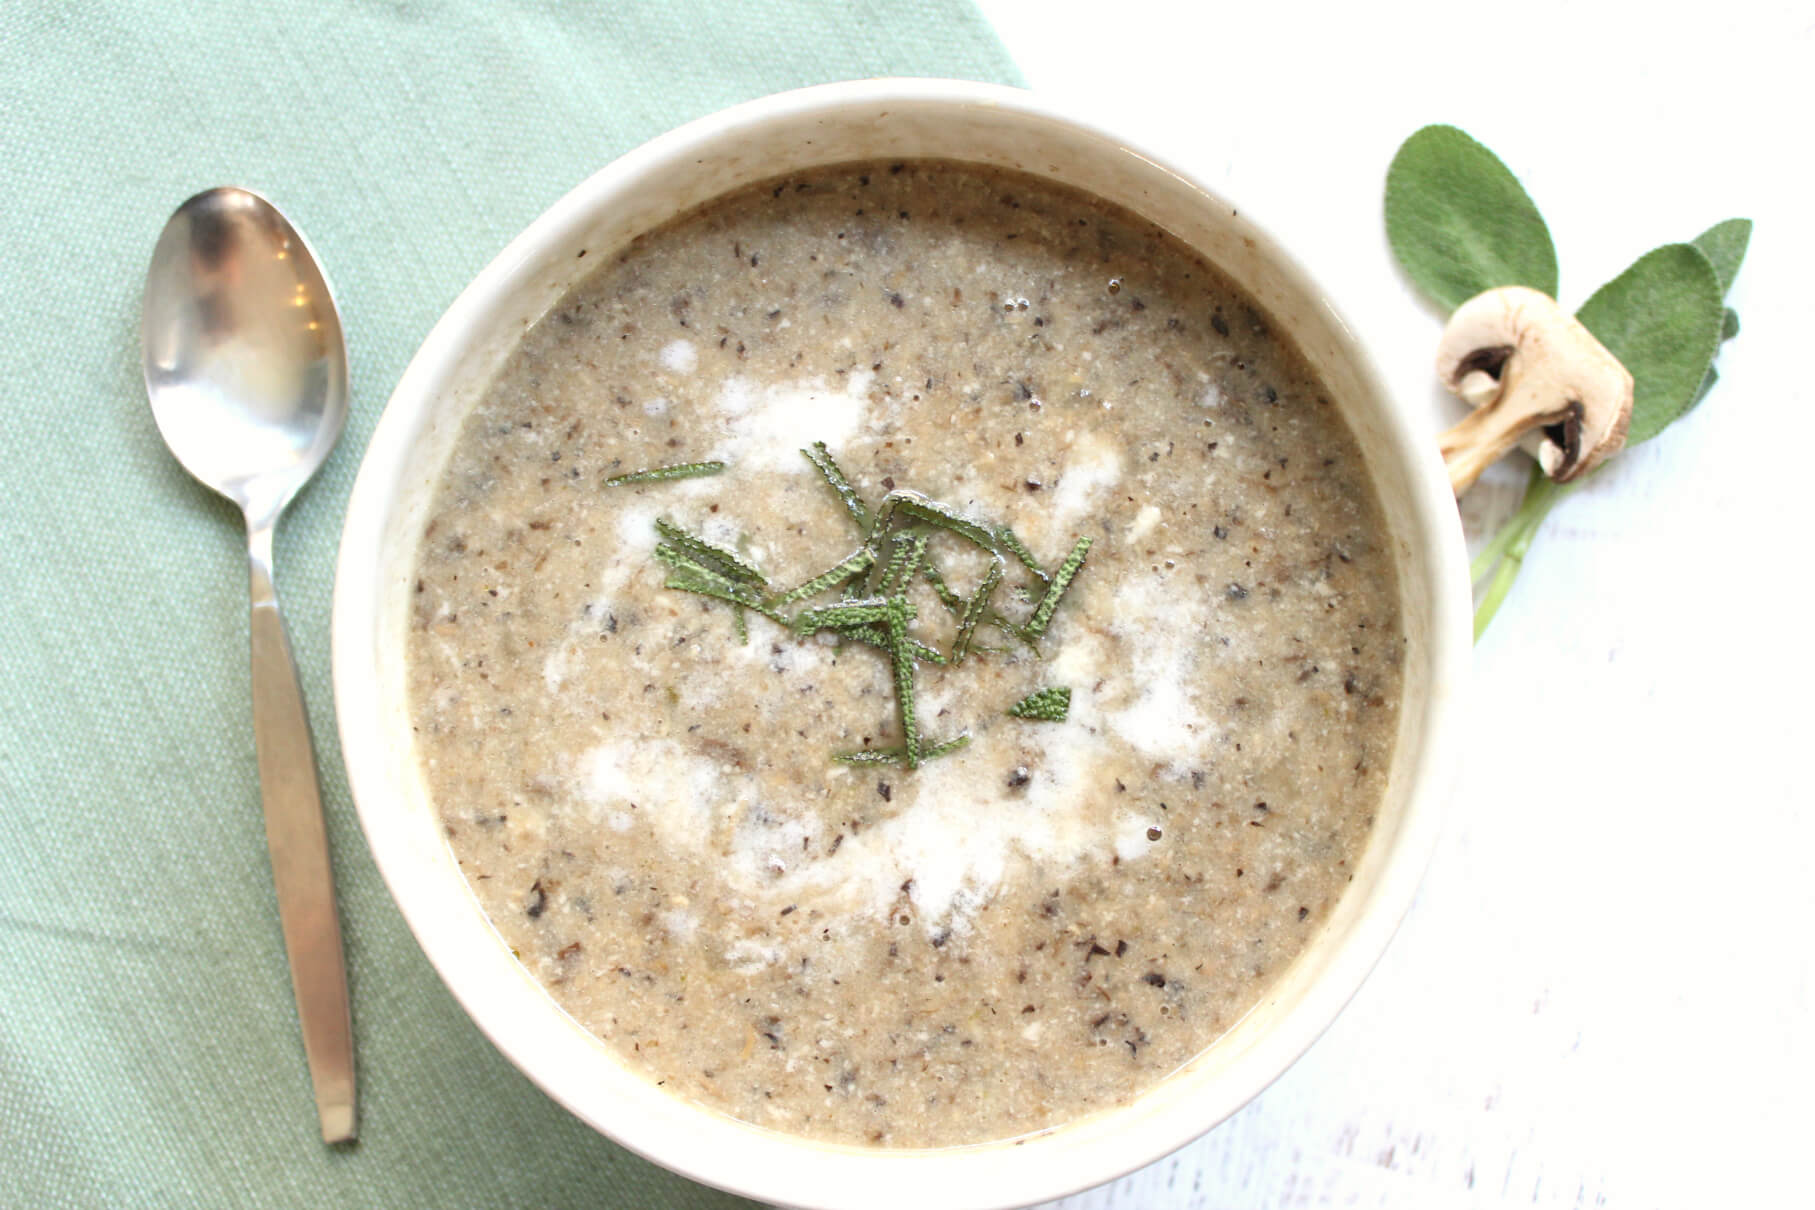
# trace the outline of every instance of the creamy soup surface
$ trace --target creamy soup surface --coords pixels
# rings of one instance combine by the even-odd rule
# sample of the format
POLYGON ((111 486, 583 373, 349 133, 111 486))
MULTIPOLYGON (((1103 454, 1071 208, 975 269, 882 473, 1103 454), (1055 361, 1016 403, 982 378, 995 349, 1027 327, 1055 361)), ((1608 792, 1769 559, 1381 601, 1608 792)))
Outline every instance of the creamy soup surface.
MULTIPOLYGON (((1392 753, 1403 646, 1394 563, 1366 468, 1331 399, 1270 321, 1202 260, 1143 220, 1047 182, 952 163, 878 163, 814 171, 734 193, 617 251, 526 334, 460 433, 420 545, 408 666, 421 763, 454 853, 496 929, 562 1008, 668 1091, 762 1126, 828 1140, 887 1146, 949 1146, 1024 1135, 1130 1100, 1205 1049, 1244 1014, 1327 918, 1366 842, 1392 753), (910 490, 1021 542, 1039 571, 938 524, 922 524, 924 555, 897 595, 922 656, 894 659, 890 627, 802 634, 754 610, 670 585, 657 519, 734 554, 778 596, 864 547, 860 517, 801 451, 818 441, 848 478, 862 516, 910 490), (906 664, 922 754, 919 766, 836 758, 906 749, 898 671, 906 664), (1093 542, 1036 640, 1029 624, 1079 537, 1093 542), (616 475, 712 459, 725 467, 710 476, 608 486, 616 475), (1008 708, 1042 688, 1071 692, 1063 721, 1013 717, 1008 708), (973 598, 986 601, 963 660, 951 658, 973 598)), ((785 619, 875 592, 904 540, 854 580, 774 608, 785 619)))

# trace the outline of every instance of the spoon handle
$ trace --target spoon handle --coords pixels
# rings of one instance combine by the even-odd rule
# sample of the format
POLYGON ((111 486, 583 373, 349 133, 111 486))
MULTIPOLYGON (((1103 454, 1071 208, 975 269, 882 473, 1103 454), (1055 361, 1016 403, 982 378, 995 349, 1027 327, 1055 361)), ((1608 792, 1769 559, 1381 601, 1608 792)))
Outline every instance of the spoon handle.
POLYGON ((354 1063, 348 991, 324 817, 319 792, 312 741, 297 671, 276 595, 272 571, 272 525, 249 526, 251 585, 251 681, 257 758, 272 870, 296 1003, 324 1141, 334 1143, 356 1138, 354 1063))

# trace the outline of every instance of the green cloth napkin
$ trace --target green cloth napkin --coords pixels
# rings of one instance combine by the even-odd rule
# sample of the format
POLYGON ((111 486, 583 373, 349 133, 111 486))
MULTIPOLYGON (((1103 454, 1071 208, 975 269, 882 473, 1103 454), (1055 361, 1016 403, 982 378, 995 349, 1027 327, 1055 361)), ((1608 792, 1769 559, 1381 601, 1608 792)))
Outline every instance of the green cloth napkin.
POLYGON ((352 809, 336 742, 327 669, 332 562, 346 497, 377 414, 420 340, 467 280, 547 205, 614 156, 683 121, 768 92, 841 78, 910 73, 1014 81, 1014 68, 968 0, 672 0, 606 5, 503 3, 27 3, 0 5, 0 251, 4 603, 0 613, 0 1145, 0 1205, 15 1206, 705 1207, 737 1204, 644 1162, 595 1134, 542 1095, 479 1035, 423 959, 375 871, 352 809), (270 881, 250 729, 245 564, 237 514, 186 477, 159 442, 138 369, 140 288, 152 245, 168 213, 190 193, 226 182, 255 187, 280 203, 313 243, 337 289, 350 347, 355 410, 338 450, 279 531, 277 569, 314 723, 348 948, 361 1083, 361 1141, 344 1149, 320 1145, 270 881))

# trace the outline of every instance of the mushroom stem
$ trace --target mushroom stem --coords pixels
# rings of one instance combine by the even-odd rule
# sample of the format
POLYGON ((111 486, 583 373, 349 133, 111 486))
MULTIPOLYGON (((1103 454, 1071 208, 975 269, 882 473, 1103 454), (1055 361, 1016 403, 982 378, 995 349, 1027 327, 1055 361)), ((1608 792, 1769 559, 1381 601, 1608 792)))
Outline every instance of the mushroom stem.
POLYGON ((1453 492, 1459 497, 1470 488, 1487 468, 1515 447, 1524 436, 1534 429, 1562 420, 1570 411, 1566 405, 1553 414, 1519 413, 1492 407, 1480 407, 1439 436, 1439 447, 1448 472, 1453 492))

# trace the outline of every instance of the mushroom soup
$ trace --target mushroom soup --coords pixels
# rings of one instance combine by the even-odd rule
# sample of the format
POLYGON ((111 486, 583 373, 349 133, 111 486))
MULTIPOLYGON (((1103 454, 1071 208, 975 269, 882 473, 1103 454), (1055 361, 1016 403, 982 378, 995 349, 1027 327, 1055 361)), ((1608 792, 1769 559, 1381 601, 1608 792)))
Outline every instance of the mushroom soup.
POLYGON ((665 1089, 756 1124, 821 1139, 898 1146, 961 1145, 1038 1131, 1131 1099, 1204 1050, 1250 1008, 1332 910, 1369 835, 1396 732, 1402 641, 1393 557, 1362 457, 1325 391, 1271 321, 1190 250, 1131 214, 1035 178, 951 164, 907 162, 822 169, 734 193, 615 252, 527 333, 462 430, 420 545, 409 662, 423 773, 472 890, 512 950, 566 1011, 665 1089))

